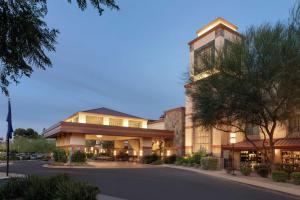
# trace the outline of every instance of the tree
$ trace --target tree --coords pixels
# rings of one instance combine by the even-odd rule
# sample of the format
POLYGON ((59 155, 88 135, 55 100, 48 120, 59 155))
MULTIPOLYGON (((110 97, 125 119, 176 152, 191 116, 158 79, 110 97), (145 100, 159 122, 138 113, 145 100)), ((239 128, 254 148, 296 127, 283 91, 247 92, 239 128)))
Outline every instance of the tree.
POLYGON ((270 164, 274 163, 275 152, 274 135, 276 128, 285 123, 298 112, 300 111, 300 44, 300 7, 298 3, 291 12, 290 19, 286 22, 279 22, 274 25, 266 24, 256 27, 252 26, 244 33, 242 38, 238 39, 229 45, 227 49, 224 48, 217 53, 214 65, 210 65, 208 58, 202 58, 203 62, 212 75, 195 83, 191 89, 187 92, 191 97, 193 101, 194 113, 193 118, 196 124, 208 128, 214 128, 227 132, 236 132, 243 133, 247 141, 251 142, 258 150, 258 146, 247 135, 246 126, 258 126, 264 139, 263 144, 264 150, 263 155, 270 164))
POLYGON ((14 139, 11 145, 11 150, 20 153, 51 153, 55 148, 55 141, 53 140, 49 140, 41 137, 37 138, 31 138, 19 136, 19 137, 14 138, 14 139))
MULTIPOLYGON (((6 95, 8 95, 8 85, 12 82, 18 83, 18 80, 23 76, 30 77, 34 70, 34 67, 45 70, 47 67, 51 67, 52 65, 50 58, 46 54, 46 52, 55 51, 56 38, 59 33, 57 29, 50 29, 43 20, 47 12, 47 0, 0 0, 0 85, 2 92, 6 95)), ((76 2, 81 10, 85 10, 87 7, 87 2, 90 2, 98 11, 100 15, 104 12, 103 6, 113 9, 119 9, 114 0, 77 0, 76 2)), ((67 1, 71 3, 73 1, 69 0, 67 1)))
POLYGON ((21 128, 17 128, 16 130, 15 128, 14 135, 15 138, 20 137, 29 138, 33 139, 33 138, 37 139, 35 138, 39 138, 41 137, 36 131, 31 128, 25 129, 21 128))

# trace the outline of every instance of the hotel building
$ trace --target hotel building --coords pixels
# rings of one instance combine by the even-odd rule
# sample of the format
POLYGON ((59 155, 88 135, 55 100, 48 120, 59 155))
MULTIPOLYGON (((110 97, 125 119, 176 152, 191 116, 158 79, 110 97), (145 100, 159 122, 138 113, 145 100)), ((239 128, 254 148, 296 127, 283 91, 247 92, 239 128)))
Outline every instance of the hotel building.
MULTIPOLYGON (((247 130, 247 134, 257 145, 260 149, 255 149, 253 145, 246 141, 243 134, 236 134, 223 132, 212 128, 209 130, 195 126, 192 119, 193 113, 193 104, 190 97, 186 95, 185 130, 185 154, 187 155, 192 154, 198 151, 203 150, 212 155, 220 158, 221 161, 225 160, 224 164, 226 165, 226 161, 232 158, 232 152, 234 149, 234 158, 235 164, 238 168, 240 162, 250 162, 253 164, 262 162, 262 154, 258 151, 263 149, 263 136, 259 129, 255 127, 249 127, 247 130), (234 146, 230 145, 230 140, 235 142, 234 146)), ((201 57, 204 55, 209 57, 213 61, 217 55, 217 51, 223 48, 225 48, 228 43, 238 40, 241 36, 237 27, 233 24, 222 18, 218 18, 197 31, 197 37, 188 43, 190 52, 189 63, 189 71, 191 83, 184 86, 187 88, 191 88, 197 81, 208 77, 212 75, 205 68, 201 62, 201 57)), ((300 115, 295 117, 276 129, 274 137, 276 150, 275 162, 281 163, 290 163, 300 166, 300 115)))

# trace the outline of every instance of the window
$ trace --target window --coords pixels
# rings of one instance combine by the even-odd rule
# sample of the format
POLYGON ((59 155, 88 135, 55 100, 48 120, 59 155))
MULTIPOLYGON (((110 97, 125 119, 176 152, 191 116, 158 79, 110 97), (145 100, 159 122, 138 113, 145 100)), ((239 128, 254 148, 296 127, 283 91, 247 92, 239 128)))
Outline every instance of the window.
POLYGON ((121 119, 113 118, 109 118, 109 125, 112 126, 122 126, 123 124, 123 120, 121 119))
POLYGON ((86 123, 91 124, 96 124, 103 125, 103 117, 97 116, 86 116, 86 123))
POLYGON ((194 51, 194 75, 196 75, 202 72, 207 66, 205 65, 213 65, 214 61, 215 49, 215 42, 213 41, 200 48, 194 51), (204 62, 208 62, 209 63, 204 63, 204 62))
POLYGON ((129 127, 140 128, 142 127, 142 122, 140 121, 133 120, 129 120, 129 127))
POLYGON ((253 125, 250 124, 246 125, 245 130, 245 131, 247 135, 259 135, 260 130, 258 126, 257 125, 253 125))
POLYGON ((299 132, 300 130, 300 115, 296 115, 292 117, 289 119, 289 131, 292 132, 299 132))
POLYGON ((195 151, 203 150, 209 153, 211 149, 211 133, 210 131, 205 129, 201 127, 199 127, 195 129, 195 151))

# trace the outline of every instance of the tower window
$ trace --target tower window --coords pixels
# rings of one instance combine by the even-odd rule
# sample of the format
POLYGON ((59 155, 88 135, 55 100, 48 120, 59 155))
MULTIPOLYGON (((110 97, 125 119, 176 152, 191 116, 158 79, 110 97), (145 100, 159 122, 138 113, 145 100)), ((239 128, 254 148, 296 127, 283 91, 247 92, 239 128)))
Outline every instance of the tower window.
POLYGON ((204 71, 208 66, 212 66, 214 62, 215 48, 215 41, 212 41, 202 47, 199 48, 194 51, 194 75, 196 75, 204 71))

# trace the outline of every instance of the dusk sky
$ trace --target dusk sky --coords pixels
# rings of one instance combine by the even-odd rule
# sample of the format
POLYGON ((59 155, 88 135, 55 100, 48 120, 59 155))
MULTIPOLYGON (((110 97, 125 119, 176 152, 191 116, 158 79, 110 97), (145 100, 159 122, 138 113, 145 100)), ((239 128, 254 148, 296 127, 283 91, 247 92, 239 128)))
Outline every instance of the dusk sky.
MULTIPOLYGON (((268 22, 274 23, 278 20, 286 20, 294 0, 250 0, 246 1, 236 0, 217 0, 212 1, 202 0, 167 0, 155 1, 119 0, 118 5, 122 8, 118 11, 106 9, 102 16, 98 15, 97 11, 91 8, 83 12, 77 8, 76 3, 70 4, 65 0, 49 0, 46 21, 51 28, 57 28, 60 32, 56 52, 49 54, 54 66, 45 71, 36 70, 30 79, 25 77, 20 80, 20 84, 10 86, 13 121, 14 128, 33 128, 40 132, 44 128, 46 128, 78 111, 101 107, 105 107, 150 119, 157 119, 164 110, 184 105, 184 74, 187 70, 189 61, 189 51, 187 43, 196 37, 196 31, 204 25, 218 17, 222 17, 238 26, 240 32, 245 31, 247 27, 268 22)), ((0 136, 4 136, 6 132, 7 98, 2 94, 0 98, 0 107, 2 111, 0 117, 0 136)))

